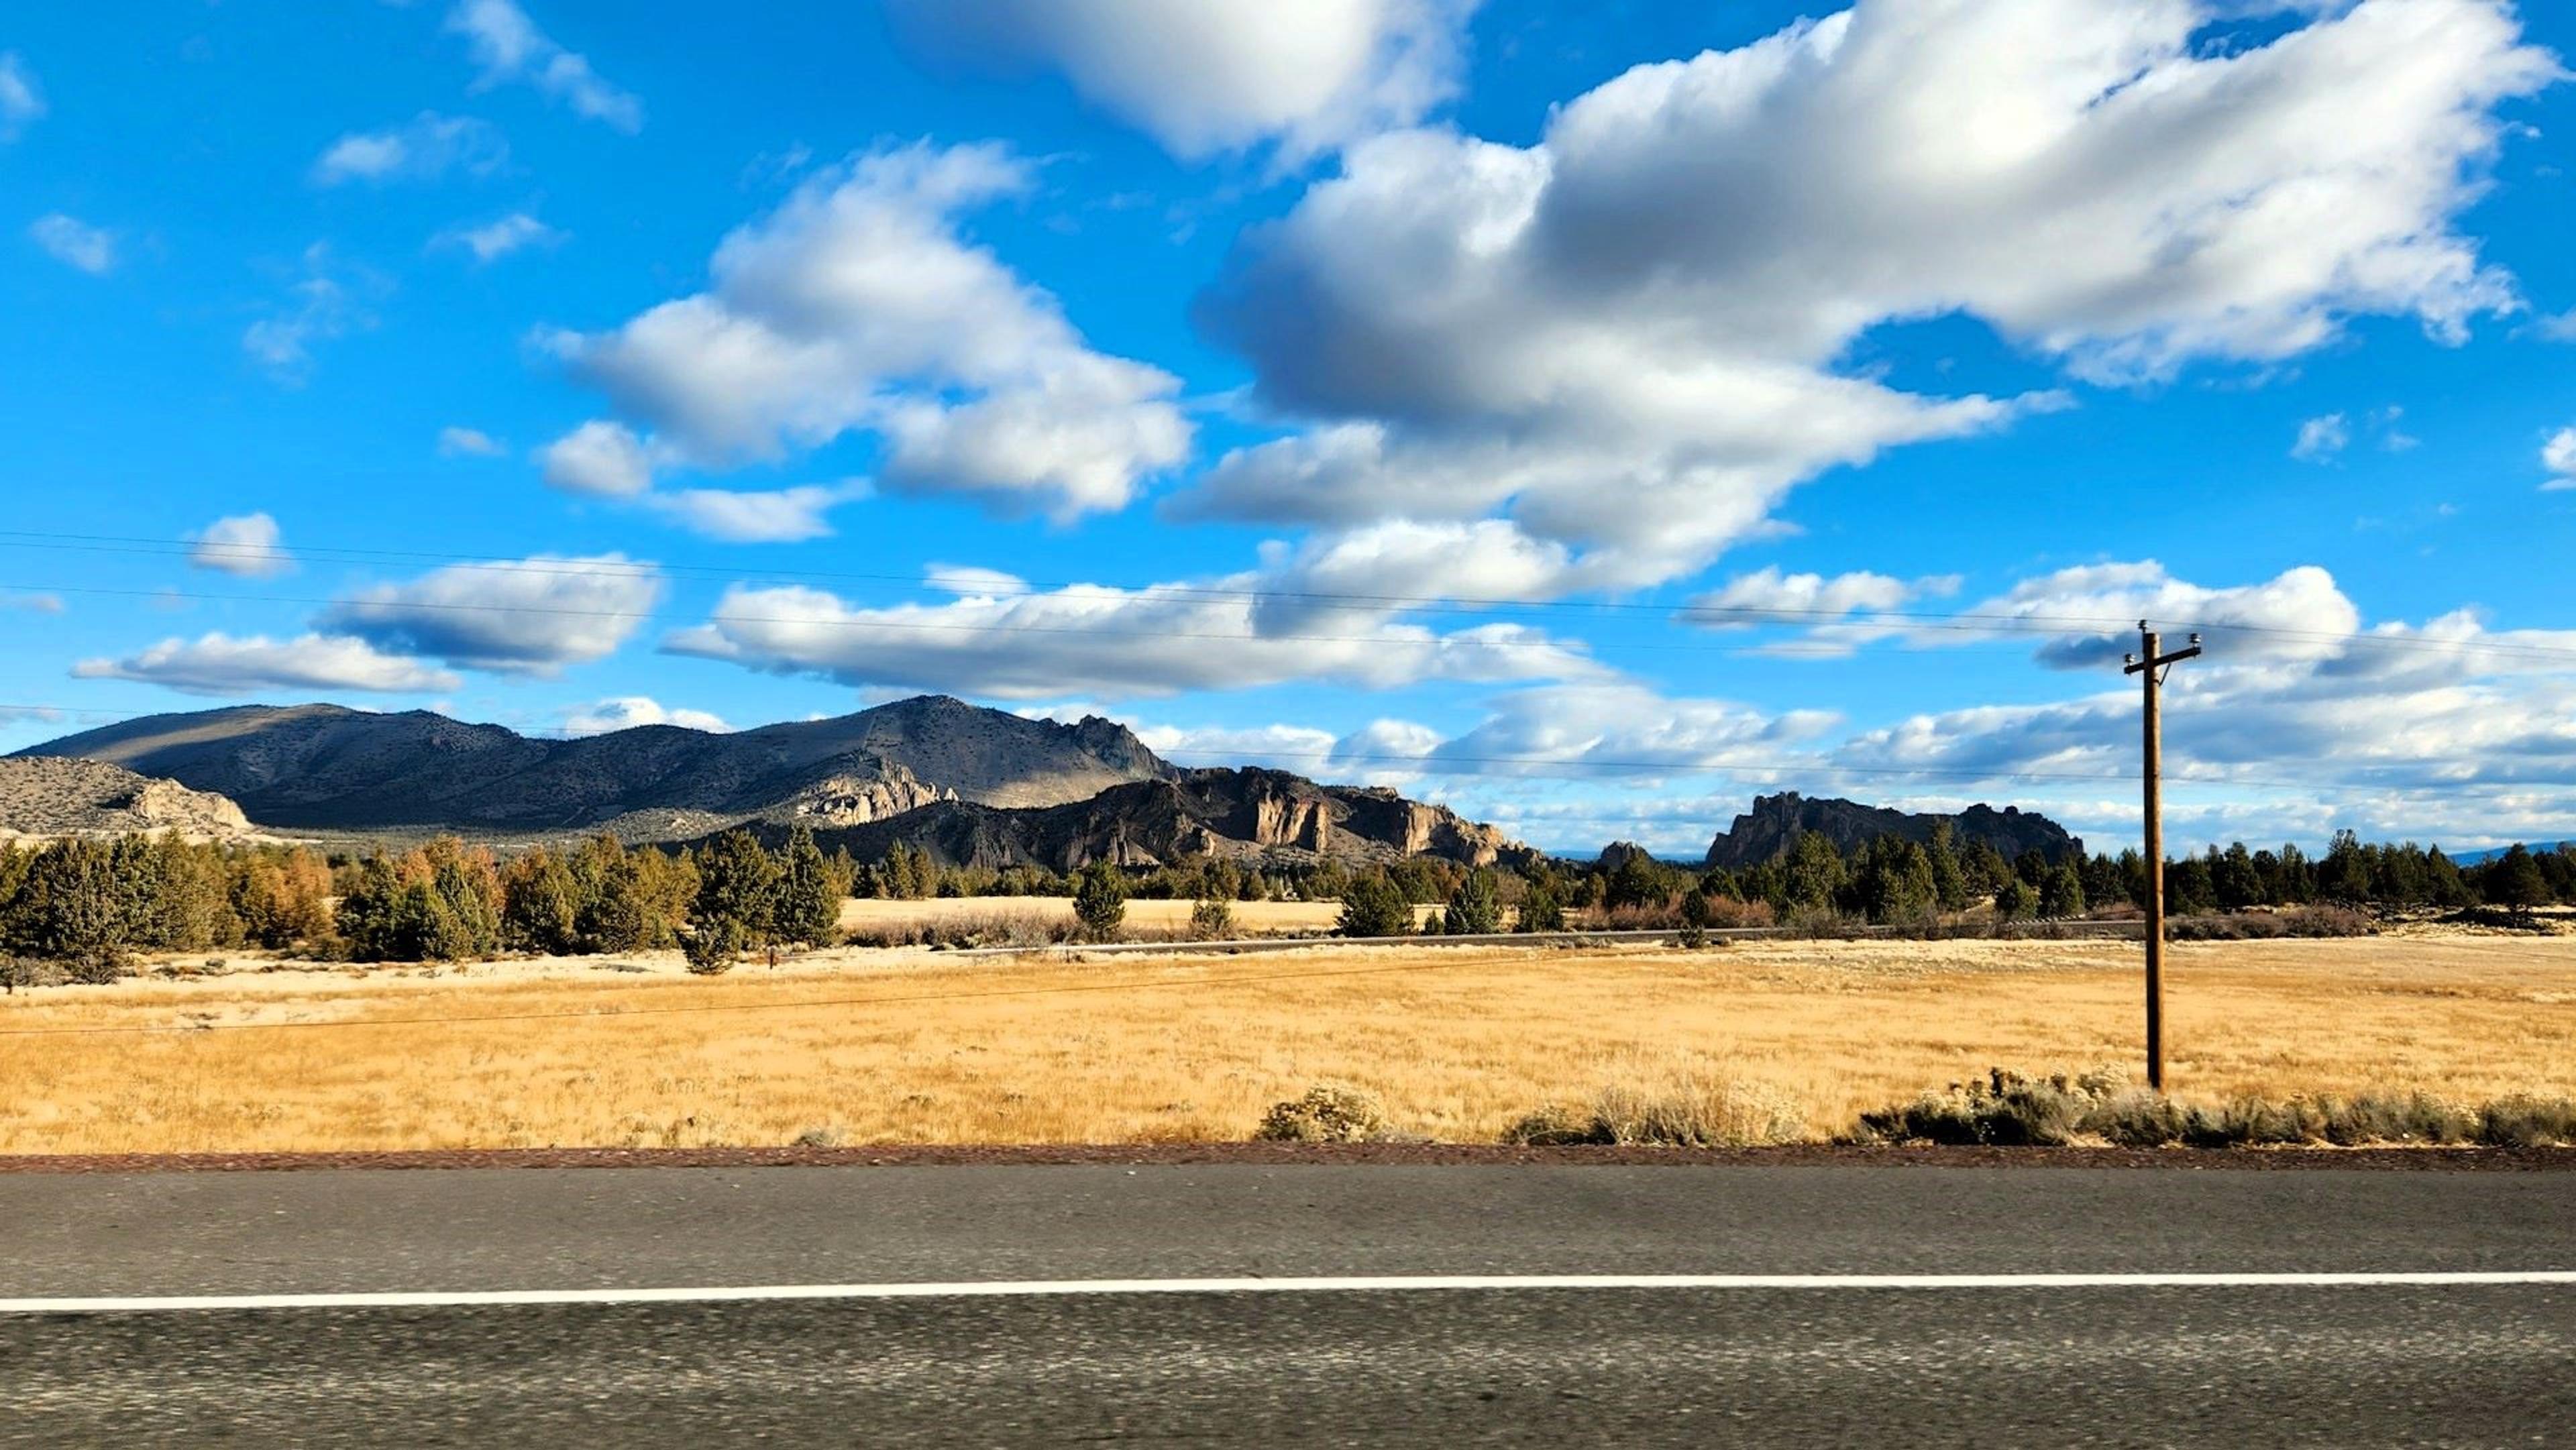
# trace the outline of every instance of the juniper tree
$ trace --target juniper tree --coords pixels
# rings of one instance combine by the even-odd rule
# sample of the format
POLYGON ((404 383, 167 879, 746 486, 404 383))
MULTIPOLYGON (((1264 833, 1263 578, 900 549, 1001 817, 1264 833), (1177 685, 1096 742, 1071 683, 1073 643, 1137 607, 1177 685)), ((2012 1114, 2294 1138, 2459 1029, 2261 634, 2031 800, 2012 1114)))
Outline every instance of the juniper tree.
POLYGON ((502 936, 505 947, 514 950, 548 955, 570 953, 576 948, 581 892, 572 870, 559 858, 537 846, 515 860, 503 874, 502 936))
POLYGON ((692 926, 702 935, 720 923, 731 922, 745 945, 758 946, 768 941, 775 921, 779 881, 778 863, 747 830, 736 828, 707 841, 694 856, 699 879, 691 913, 692 926))
POLYGON ((1502 909, 1498 881, 1493 870, 1478 867, 1469 873, 1448 900, 1442 917, 1441 930, 1448 935, 1479 935, 1496 933, 1502 929, 1502 909))
POLYGON ((1553 882, 1541 882, 1532 885, 1526 894, 1518 916, 1517 929, 1522 932, 1557 932, 1565 929, 1565 908, 1553 882))
POLYGON ((1342 906, 1336 926, 1337 934, 1346 937, 1386 937, 1412 934, 1413 912, 1402 891, 1383 873, 1374 871, 1352 878, 1342 892, 1342 906))
POLYGON ((1073 899, 1074 912, 1085 935, 1095 941, 1113 940, 1121 931, 1125 917, 1126 886, 1123 875, 1114 864, 1105 860, 1095 860, 1084 867, 1077 875, 1073 899))
POLYGON ((2085 894, 2080 874, 2070 860, 2062 863, 2042 881, 2039 892, 2038 909, 2040 916, 2053 920, 2062 920, 2080 916, 2085 910, 2085 894))
POLYGON ((837 937, 843 886, 832 869, 832 863, 822 854, 809 828, 799 824, 787 842, 777 893, 773 933, 781 940, 816 946, 828 943, 837 937))
POLYGON ((2548 882, 2540 867, 2526 847, 2518 842, 2492 863, 2482 875, 2482 891, 2487 903, 2506 908, 2518 916, 2529 916, 2534 908, 2551 899, 2548 882))
POLYGON ((1834 905, 1846 882, 1846 867, 1842 856, 1830 838, 1820 832, 1801 832, 1794 839, 1785 866, 1785 893, 1790 907, 1822 908, 1834 905))

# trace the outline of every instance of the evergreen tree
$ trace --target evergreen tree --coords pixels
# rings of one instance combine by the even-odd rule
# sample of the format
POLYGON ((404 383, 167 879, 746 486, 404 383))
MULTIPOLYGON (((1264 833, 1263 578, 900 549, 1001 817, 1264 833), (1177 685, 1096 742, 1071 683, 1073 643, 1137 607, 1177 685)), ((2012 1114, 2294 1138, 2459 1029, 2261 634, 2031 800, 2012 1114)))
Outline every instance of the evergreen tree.
POLYGON ((2181 860, 2169 863, 2165 872, 2166 901, 2168 909, 2174 914, 2201 914, 2214 910, 2215 898, 2209 863, 2205 858, 2187 856, 2181 860))
POLYGON ((1972 899, 1968 883, 1955 848, 1955 829, 1952 820, 1944 818, 1935 821, 1929 842, 1924 849, 1932 880, 1934 901, 1942 911, 1962 911, 1972 899))
POLYGON ((36 852, 11 900, 6 925, 6 948, 24 955, 63 964, 75 982, 108 982, 123 974, 127 953, 127 910, 116 872, 116 852, 107 842, 74 839, 56 842, 36 852))
POLYGON ((1993 899, 1997 921, 2008 922, 2029 919, 2036 910, 2038 902, 2037 892, 2016 873, 2008 875, 1993 899))
POLYGON ((422 954, 425 958, 444 960, 484 960, 497 954, 501 944, 501 916, 505 897, 490 852, 468 847, 455 837, 442 837, 421 848, 420 861, 427 869, 427 883, 440 908, 433 918, 436 928, 422 954))
POLYGON ((2084 892, 2089 903, 2108 904, 2129 898, 2123 860, 2109 855, 2094 854, 2084 856, 2080 870, 2084 892))
POLYGON ((784 853, 784 864, 778 889, 774 931, 781 940, 819 947, 838 937, 843 885, 819 848, 810 829, 800 824, 792 831, 784 853))
POLYGON ((778 863, 747 830, 736 828, 707 841, 695 856, 698 883, 690 916, 692 925, 701 935, 725 921, 734 925, 744 946, 760 946, 769 940, 775 917, 779 880, 778 863))
POLYGON ((1626 854, 1604 884, 1604 905, 1608 910, 1661 905, 1666 895, 1665 887, 1650 857, 1641 851, 1633 851, 1626 854))
POLYGON ((1121 931, 1125 917, 1126 886, 1123 874, 1116 865, 1106 860, 1094 860, 1077 873, 1072 907, 1085 936, 1094 941, 1114 941, 1121 931))
POLYGON ((1785 892, 1789 906, 1813 909, 1834 906, 1846 883, 1846 864, 1831 840, 1821 832, 1801 832, 1794 840, 1787 858, 1785 892))
POLYGON ((1479 935, 1499 932, 1502 928, 1502 907, 1496 874, 1488 868, 1477 868, 1469 873, 1448 899, 1440 929, 1448 935, 1479 935))
POLYGON ((1410 935, 1413 927, 1412 905, 1384 873, 1373 871, 1352 879, 1342 893, 1342 907, 1337 923, 1337 934, 1346 937, 1384 937, 1410 935))
POLYGON ((2064 920, 2082 915, 2087 904, 2081 876, 2073 862, 2062 862, 2041 884, 2037 909, 2042 917, 2053 920, 2064 920))
POLYGON ((2303 904, 2313 900, 2316 890, 2314 868, 2306 854, 2294 843, 2284 843, 2278 857, 2278 874, 2267 899, 2279 904, 2303 904))
POLYGON ((2471 904, 2472 893, 2456 863, 2437 847, 2428 852, 2426 866, 2428 898, 2434 905, 2448 909, 2457 909, 2471 904))
POLYGON ((2326 856, 2318 865, 2317 892, 2323 899, 2343 905, 2358 906, 2367 902, 2371 894, 2372 874, 2369 860, 2355 833, 2346 829, 2335 832, 2326 856))
POLYGON ((2213 845, 2209 858, 2211 896, 2220 910, 2234 912, 2262 902, 2265 898, 2264 886, 2251 854, 2243 842, 2236 842, 2221 854, 2213 845))
POLYGON ((1202 941, 1223 940, 1232 934, 1235 926, 1232 902, 1229 898, 1203 895, 1194 901, 1190 921, 1190 932, 1193 938, 1202 941))
POLYGON ((1565 908, 1554 884, 1549 882, 1532 885, 1525 896, 1518 915, 1516 930, 1531 933, 1561 931, 1565 929, 1565 908))
POLYGON ((319 855, 303 850, 264 850, 244 853, 234 861, 229 891, 233 913, 240 922, 246 939, 259 947, 282 950, 303 942, 322 942, 332 934, 333 924, 329 903, 330 871, 319 855))
POLYGON ((700 975, 715 975, 730 970, 748 945, 745 932, 740 922, 733 917, 716 917, 699 921, 682 939, 683 958, 690 972, 700 975))
POLYGON ((2546 877, 2526 847, 2518 842, 2502 856, 2495 859, 2482 874, 2481 891, 2487 903, 2506 908, 2518 916, 2528 917, 2536 907, 2548 901, 2551 895, 2546 877))
POLYGON ((535 847, 513 861, 503 875, 502 937, 504 946, 512 950, 547 955, 572 953, 576 948, 581 892, 570 867, 542 847, 535 847))
POLYGON ((1870 841, 1855 858, 1850 894, 1853 906, 1875 923, 1916 922, 1928 917, 1934 909, 1936 888, 1930 858, 1921 845, 1897 835, 1883 835, 1870 841))

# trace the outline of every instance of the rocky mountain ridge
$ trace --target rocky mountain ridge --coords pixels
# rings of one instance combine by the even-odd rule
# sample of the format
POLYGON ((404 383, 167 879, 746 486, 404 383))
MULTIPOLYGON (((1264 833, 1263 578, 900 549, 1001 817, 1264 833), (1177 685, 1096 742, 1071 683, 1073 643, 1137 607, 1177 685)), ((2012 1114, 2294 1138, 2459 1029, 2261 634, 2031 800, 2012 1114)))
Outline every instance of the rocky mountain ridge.
POLYGON ((689 823, 796 817, 849 825, 957 797, 999 807, 1044 806, 1085 799, 1112 785, 1175 774, 1124 726, 1095 717, 1065 726, 929 695, 827 720, 793 722, 726 734, 656 724, 568 740, 531 738, 497 725, 463 723, 432 712, 374 713, 332 705, 258 706, 150 717, 60 739, 23 753, 86 757, 228 795, 262 824, 301 830, 455 829, 480 832, 555 832, 662 819, 689 823))
POLYGON ((429 712, 373 713, 333 705, 255 706, 146 718, 57 740, 30 753, 86 757, 231 795, 250 819, 280 830, 363 834, 457 830, 488 837, 550 837, 604 829, 632 842, 693 840, 742 824, 778 838, 800 823, 871 861, 901 841, 952 865, 1077 867, 1097 859, 1148 867, 1199 855, 1382 859, 1425 854, 1475 864, 1535 862, 1538 854, 1496 830, 1387 789, 1328 786, 1276 769, 1182 770, 1163 761, 1125 726, 1094 716, 1066 725, 926 695, 846 716, 722 734, 656 724, 573 740, 538 739, 429 712))
POLYGON ((2008 806, 2000 810, 1979 803, 1955 814, 1911 813, 1834 798, 1809 798, 1790 792, 1756 798, 1748 812, 1736 816, 1730 828, 1715 835, 1706 857, 1707 865, 1735 870, 1786 855, 1799 833, 1822 832, 1846 853, 1868 840, 1888 834, 1928 842, 1937 822, 1950 821, 1957 845, 1984 842, 2009 859, 2034 849, 2054 863, 2081 851, 2083 843, 2047 817, 2008 806))

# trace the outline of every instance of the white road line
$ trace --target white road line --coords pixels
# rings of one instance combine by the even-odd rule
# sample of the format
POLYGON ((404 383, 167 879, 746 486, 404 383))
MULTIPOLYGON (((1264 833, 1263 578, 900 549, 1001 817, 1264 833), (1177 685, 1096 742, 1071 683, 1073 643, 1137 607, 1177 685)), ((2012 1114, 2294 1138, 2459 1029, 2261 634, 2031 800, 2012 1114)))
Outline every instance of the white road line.
POLYGON ((84 1314, 307 1309, 719 1303, 768 1301, 1454 1291, 1594 1290, 1932 1290, 2053 1290, 2109 1288, 2166 1288, 2576 1286, 2576 1271, 2464 1271, 2458 1272, 1882 1274, 1585 1275, 1221 1278, 679 1287, 656 1288, 332 1293, 0 1299, 0 1314, 84 1314))

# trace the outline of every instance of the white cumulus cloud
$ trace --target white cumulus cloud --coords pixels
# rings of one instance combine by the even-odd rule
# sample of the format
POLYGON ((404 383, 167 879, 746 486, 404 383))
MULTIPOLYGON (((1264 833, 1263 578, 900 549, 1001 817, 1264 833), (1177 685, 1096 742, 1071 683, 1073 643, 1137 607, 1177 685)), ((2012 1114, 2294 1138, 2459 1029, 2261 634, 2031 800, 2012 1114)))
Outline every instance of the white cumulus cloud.
POLYGON ((714 713, 686 708, 667 708, 648 696, 611 697, 568 712, 563 723, 567 734, 584 737, 649 725, 667 725, 713 733, 728 733, 734 728, 714 713))
POLYGON ((564 491, 603 497, 632 497, 651 489, 655 461, 645 443, 623 424, 593 419, 540 450, 546 483, 564 491))
POLYGON ((363 639, 314 633, 283 640, 261 635, 238 637, 216 631, 191 640, 172 637, 128 657, 86 659, 72 667, 77 678, 134 680, 199 695, 236 696, 269 689, 334 690, 405 693, 451 690, 461 683, 457 676, 375 648, 363 639))
POLYGON ((2548 86, 2561 72, 2501 0, 2373 0, 2298 8, 2292 24, 2229 47, 2204 42, 2244 7, 2207 0, 1868 0, 1731 51, 1636 67, 1555 110, 1536 145, 1510 146, 1431 129, 1364 140, 1281 220, 1251 232, 1199 311, 1212 332, 1251 361, 1258 402, 1313 422, 1303 433, 1229 454, 1175 508, 1181 515, 1341 526, 1367 519, 1509 517, 1531 536, 1580 550, 1579 576, 1610 586, 1687 574, 1757 528, 1796 483, 1894 446, 1991 430, 2068 398, 2049 391, 2008 399, 1916 393, 1843 366, 1855 341, 1885 324, 1964 315, 2081 382, 2161 379, 2194 362, 2273 364, 2333 340, 2354 315, 2407 315, 2447 342, 2479 316, 2518 307, 2516 287, 2456 228, 2505 132, 2498 106, 2548 86))
POLYGON ((2576 488, 2576 425, 2556 431, 2544 446, 2540 460, 2552 476, 2543 486, 2543 490, 2563 490, 2576 488))
POLYGON ((893 11, 902 34, 935 59, 982 66, 1039 63, 1061 70, 1081 93, 1187 159, 1276 141, 1285 159, 1297 160, 1378 131, 1411 124, 1457 91, 1464 58, 1464 31, 1477 0, 1090 0, 896 0, 893 11))
MULTIPOLYGON (((1191 428, 1173 399, 1179 382, 1161 370, 1090 350, 1054 299, 956 232, 960 214, 1027 188, 1029 169, 998 146, 910 147, 867 153, 808 182, 784 206, 728 235, 712 259, 713 288, 656 306, 607 334, 557 334, 551 341, 580 375, 602 386, 623 416, 651 429, 651 443, 706 468, 816 448, 854 430, 875 430, 887 443, 880 483, 896 492, 969 494, 1006 513, 1040 510, 1062 517, 1123 507, 1144 479, 1183 460, 1191 428)), ((626 425, 599 420, 580 431, 621 428, 626 425)))
POLYGON ((640 500, 646 507, 700 535, 729 542, 796 542, 829 536, 833 531, 827 515, 835 506, 867 495, 865 485, 809 485, 762 491, 693 489, 647 494, 640 500))
POLYGON ((1270 608, 1309 560, 1291 558, 1261 572, 1130 589, 1085 585, 1039 590, 1007 590, 1008 576, 976 577, 942 565, 928 583, 948 598, 938 602, 864 606, 807 586, 732 585, 708 621, 667 636, 665 650, 780 673, 817 675, 859 688, 942 690, 1009 699, 1059 700, 1077 692, 1127 698, 1316 681, 1383 690, 1428 681, 1590 680, 1609 676, 1580 646, 1523 625, 1497 622, 1443 632, 1404 619, 1405 606, 1342 601, 1328 614, 1270 608))
POLYGON ((282 547, 281 531, 273 517, 263 511, 221 518, 190 537, 189 561, 195 567, 239 576, 257 578, 274 577, 291 571, 295 566, 292 556, 282 547))
POLYGON ((373 586, 341 599, 318 620, 319 627, 409 654, 439 658, 454 666, 500 672, 544 675, 610 655, 644 625, 661 598, 663 583, 657 566, 613 554, 572 557, 542 554, 522 560, 451 565, 405 583, 373 586))

